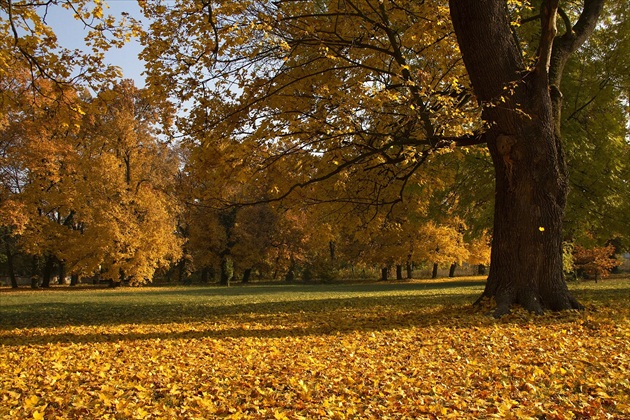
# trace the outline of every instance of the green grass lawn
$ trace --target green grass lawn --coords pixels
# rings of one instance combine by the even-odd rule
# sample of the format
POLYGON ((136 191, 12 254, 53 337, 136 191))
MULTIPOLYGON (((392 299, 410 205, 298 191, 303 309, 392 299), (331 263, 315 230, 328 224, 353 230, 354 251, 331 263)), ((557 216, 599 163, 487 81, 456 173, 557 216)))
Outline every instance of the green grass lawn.
POLYGON ((497 321, 471 304, 483 290, 483 278, 463 278, 435 281, 317 285, 255 285, 230 287, 160 287, 75 290, 71 289, 0 291, 0 418, 376 418, 576 418, 630 418, 630 279, 626 276, 603 281, 570 284, 572 291, 588 308, 583 312, 564 312, 538 317, 519 310, 497 321))

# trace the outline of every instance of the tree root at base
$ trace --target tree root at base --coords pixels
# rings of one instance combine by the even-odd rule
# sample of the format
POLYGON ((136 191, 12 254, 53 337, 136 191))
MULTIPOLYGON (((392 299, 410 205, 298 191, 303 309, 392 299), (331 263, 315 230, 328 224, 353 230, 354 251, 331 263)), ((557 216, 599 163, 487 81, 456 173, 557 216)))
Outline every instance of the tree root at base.
POLYGON ((518 296, 514 295, 506 296, 494 296, 484 293, 473 303, 473 307, 482 308, 487 308, 492 316, 497 319, 510 314, 513 307, 519 306, 533 314, 540 315, 544 315, 545 311, 550 311, 554 312, 566 310, 583 310, 586 308, 581 304, 569 293, 568 295, 556 300, 553 304, 549 305, 545 304, 537 297, 533 293, 528 293, 518 296))

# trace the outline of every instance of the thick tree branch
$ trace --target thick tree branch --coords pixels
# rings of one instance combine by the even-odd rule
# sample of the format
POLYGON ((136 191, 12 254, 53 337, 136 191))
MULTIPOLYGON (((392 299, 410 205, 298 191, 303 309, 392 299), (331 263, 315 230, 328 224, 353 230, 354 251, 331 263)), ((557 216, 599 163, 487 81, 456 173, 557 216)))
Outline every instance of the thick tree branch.
MULTIPOLYGON (((566 32, 561 36, 555 38, 553 46, 549 72, 549 83, 559 88, 564 67, 570 55, 580 47, 585 42, 595 29, 597 21, 602 11, 605 0, 585 0, 583 10, 576 24, 571 28, 567 28, 566 32)), ((570 25, 569 20, 563 18, 566 25, 570 25)))
POLYGON ((541 36, 538 50, 539 54, 538 61, 535 67, 535 72, 541 77, 546 78, 550 66, 553 42, 557 32, 556 23, 556 19, 559 0, 548 0, 542 4, 541 23, 541 36))
POLYGON ((520 50, 512 34, 506 2, 497 0, 449 0, 451 17, 464 63, 478 99, 483 102, 491 102, 504 95, 504 88, 516 80, 520 80, 525 66, 520 50), (490 67, 494 71, 486 71, 490 67))
POLYGON ((558 13, 559 15, 562 19, 565 29, 565 33, 571 31, 572 25, 570 18, 562 8, 558 8, 558 13))
POLYGON ((458 137, 442 137, 442 141, 439 143, 450 142, 454 142, 456 147, 464 147, 476 145, 486 144, 487 140, 485 134, 486 133, 474 133, 458 137))

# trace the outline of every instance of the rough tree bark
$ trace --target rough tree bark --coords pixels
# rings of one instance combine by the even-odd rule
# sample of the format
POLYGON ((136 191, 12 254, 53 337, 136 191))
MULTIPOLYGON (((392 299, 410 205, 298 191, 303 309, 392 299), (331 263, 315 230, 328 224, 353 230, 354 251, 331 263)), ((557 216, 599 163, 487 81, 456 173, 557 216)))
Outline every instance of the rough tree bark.
POLYGON ((563 15, 564 34, 557 37, 558 0, 544 0, 541 9, 541 30, 538 61, 533 68, 527 68, 511 28, 505 0, 450 0, 451 17, 468 74, 478 99, 484 105, 483 117, 489 127, 484 135, 494 163, 496 184, 493 239, 489 277, 482 297, 494 297, 497 305, 495 317, 507 313, 512 305, 519 304, 537 314, 546 310, 580 309, 581 305, 569 293, 562 272, 562 221, 568 189, 567 174, 560 139, 560 112, 562 101, 559 88, 563 68, 570 54, 578 48, 593 31, 605 0, 585 0, 583 13, 573 27, 563 15))

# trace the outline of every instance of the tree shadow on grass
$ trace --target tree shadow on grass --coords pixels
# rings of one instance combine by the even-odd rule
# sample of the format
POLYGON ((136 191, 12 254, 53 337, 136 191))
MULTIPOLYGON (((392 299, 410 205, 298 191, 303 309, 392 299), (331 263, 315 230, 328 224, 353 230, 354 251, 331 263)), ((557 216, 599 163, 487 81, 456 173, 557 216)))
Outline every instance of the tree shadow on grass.
POLYGON ((446 281, 440 279, 436 281, 425 280, 359 283, 326 283, 322 284, 310 283, 251 283, 245 284, 237 283, 231 287, 214 285, 200 286, 147 286, 139 288, 129 287, 118 288, 98 287, 78 287, 74 288, 63 286, 35 290, 28 288, 11 289, 7 288, 0 289, 1 294, 9 295, 30 294, 48 294, 54 298, 56 294, 71 293, 90 293, 102 298, 119 298, 127 296, 154 296, 158 297, 177 296, 216 296, 220 297, 280 294, 290 293, 294 291, 301 293, 311 293, 315 294, 324 292, 339 293, 392 292, 433 290, 480 286, 485 284, 485 280, 459 280, 455 279, 446 281))
MULTIPOLYGON (((191 340, 237 338, 274 338, 303 337, 315 335, 335 335, 341 333, 383 331, 405 328, 445 325, 455 329, 479 324, 479 311, 470 305, 481 291, 481 287, 473 288, 442 290, 436 288, 425 290, 420 294, 386 294, 368 295, 368 291, 383 292, 383 289, 361 289, 359 295, 322 296, 306 293, 289 300, 284 296, 275 301, 237 303, 228 300, 168 301, 157 303, 149 298, 130 304, 103 302, 75 303, 49 303, 18 312, 3 311, 2 315, 11 314, 1 322, 0 337, 3 345, 15 346, 67 343, 83 344, 120 342, 138 340, 191 340), (29 335, 21 334, 19 328, 39 327, 44 330, 29 335), (69 330, 61 327, 89 327, 84 331, 69 330), (106 327, 128 327, 128 333, 114 328, 108 331, 106 327), (159 324, 168 324, 166 329, 159 324)), ((624 301, 630 285, 626 283, 617 288, 578 290, 576 295, 596 305, 624 301)), ((543 322, 550 323, 574 322, 574 318, 549 316, 543 322)), ((508 318, 498 322, 517 323, 526 321, 508 318)), ((347 292, 356 292, 356 286, 347 292)), ((419 289, 408 288, 407 292, 419 289)), ((386 289, 397 292, 401 289, 386 289)), ((493 322, 487 316, 487 323, 493 322)))
POLYGON ((398 305, 407 302, 400 298, 410 297, 419 304, 428 305, 443 303, 474 288, 480 288, 485 282, 453 282, 435 284, 417 283, 306 286, 302 285, 220 288, 222 287, 122 289, 118 291, 106 291, 78 294, 74 292, 46 294, 38 292, 23 300, 19 294, 10 302, 4 301, 0 306, 0 330, 20 328, 41 328, 71 326, 97 326, 127 324, 146 324, 199 321, 209 317, 247 313, 267 314, 276 312, 325 311, 338 307, 368 306, 378 304, 398 305))
MULTIPOLYGON (((267 339, 341 334, 355 332, 365 333, 415 327, 427 327, 465 316, 464 312, 474 312, 469 304, 466 311, 462 305, 444 305, 444 298, 398 297, 399 305, 384 304, 380 298, 364 298, 317 301, 309 301, 307 306, 279 304, 249 305, 240 305, 222 309, 222 313, 210 314, 203 318, 185 319, 187 314, 177 320, 168 320, 175 326, 174 330, 163 331, 155 327, 155 322, 147 322, 142 329, 147 332, 138 332, 131 328, 129 333, 107 333, 97 332, 77 333, 51 328, 50 333, 22 335, 18 330, 8 331, 3 334, 3 344, 9 346, 42 345, 67 343, 78 344, 113 343, 140 340, 183 340, 259 338, 267 339), (334 310, 344 312, 331 317, 334 310), (413 306, 421 308, 414 311, 413 306)), ((451 295, 461 301, 469 300, 470 294, 451 295)))

